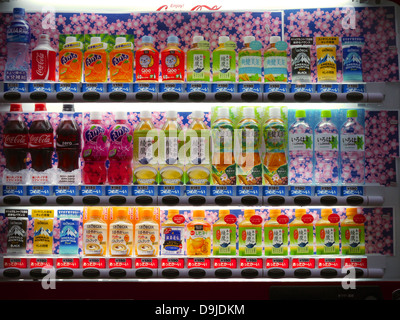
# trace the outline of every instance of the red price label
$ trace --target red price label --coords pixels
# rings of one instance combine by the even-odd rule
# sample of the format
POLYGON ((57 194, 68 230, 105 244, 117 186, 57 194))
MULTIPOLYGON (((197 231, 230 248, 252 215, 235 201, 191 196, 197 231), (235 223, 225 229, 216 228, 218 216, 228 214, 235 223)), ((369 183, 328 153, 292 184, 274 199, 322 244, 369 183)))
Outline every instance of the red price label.
POLYGON ((240 261, 240 268, 252 268, 261 269, 263 265, 262 259, 256 258, 241 258, 240 261))
POLYGON ((110 269, 114 268, 131 269, 132 267, 132 259, 128 258, 110 258, 109 261, 109 267, 110 269))
POLYGON ((79 259, 77 258, 57 258, 56 261, 56 268, 65 268, 78 269, 79 267, 79 259))
POLYGON ((361 268, 367 268, 367 258, 346 258, 344 261, 344 268, 354 267, 361 268))
POLYGON ((235 224, 237 220, 237 217, 235 215, 229 214, 230 215, 226 215, 224 218, 224 221, 228 224, 235 224))
POLYGON ((52 268, 53 266, 53 259, 49 258, 33 258, 31 259, 30 260, 30 267, 31 269, 36 268, 52 268))
POLYGON ((255 225, 258 225, 262 223, 263 221, 262 217, 258 215, 254 215, 250 217, 250 222, 255 225))
POLYGON ((82 261, 82 266, 84 269, 87 268, 93 268, 104 269, 106 266, 106 260, 103 258, 84 258, 82 261))
POLYGON ((341 269, 341 259, 339 258, 320 258, 318 261, 318 268, 328 268, 341 269))
POLYGON ((185 221, 185 217, 182 215, 175 215, 172 219, 174 223, 179 224, 183 224, 185 221))
POLYGON ((296 258, 292 260, 292 268, 294 269, 299 268, 303 268, 314 269, 315 267, 315 259, 309 258, 296 258))
POLYGON ((184 268, 184 259, 180 258, 175 259, 173 258, 163 258, 161 262, 161 267, 162 269, 167 268, 175 268, 180 269, 184 268))
POLYGON ((187 267, 190 269, 191 268, 198 268, 209 269, 211 266, 211 260, 208 258, 189 258, 187 263, 187 267))
POLYGON ((289 267, 289 259, 285 258, 268 258, 266 261, 266 267, 267 269, 272 268, 279 268, 288 269, 289 267))
POLYGON ((237 260, 233 258, 215 258, 214 261, 214 268, 224 268, 235 269, 237 266, 237 260))
POLYGON ((16 268, 23 269, 27 268, 27 259, 25 258, 4 258, 4 268, 16 268))
POLYGON ((135 263, 135 268, 147 268, 154 269, 158 268, 158 261, 157 259, 147 258, 136 258, 135 263))
POLYGON ((309 224, 313 222, 314 220, 313 216, 310 214, 306 214, 302 216, 301 219, 304 223, 309 224))

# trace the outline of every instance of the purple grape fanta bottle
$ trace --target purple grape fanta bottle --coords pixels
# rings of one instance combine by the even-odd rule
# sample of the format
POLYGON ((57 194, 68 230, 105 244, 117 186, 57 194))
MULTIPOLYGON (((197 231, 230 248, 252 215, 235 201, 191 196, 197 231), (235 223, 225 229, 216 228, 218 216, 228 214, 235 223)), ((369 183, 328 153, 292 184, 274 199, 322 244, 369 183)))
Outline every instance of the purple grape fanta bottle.
POLYGON ((347 110, 347 120, 343 125, 340 132, 341 138, 340 148, 341 164, 341 180, 342 184, 363 184, 365 176, 364 169, 364 158, 365 156, 364 151, 365 143, 364 128, 357 120, 357 110, 347 110))
POLYGON ((295 116, 296 120, 289 128, 289 158, 290 162, 289 173, 289 184, 311 184, 313 180, 313 131, 309 124, 306 121, 306 110, 296 110, 295 116))
POLYGON ((338 184, 339 180, 339 150, 338 129, 331 121, 331 110, 321 110, 321 121, 316 125, 315 132, 315 184, 338 184))

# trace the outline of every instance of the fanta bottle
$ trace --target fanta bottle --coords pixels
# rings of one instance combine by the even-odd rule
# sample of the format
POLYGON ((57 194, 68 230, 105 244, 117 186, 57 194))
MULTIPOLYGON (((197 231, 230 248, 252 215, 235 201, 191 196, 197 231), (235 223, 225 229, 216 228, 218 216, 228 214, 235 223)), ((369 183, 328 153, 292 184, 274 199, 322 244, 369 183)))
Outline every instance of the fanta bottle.
POLYGON ((185 54, 183 50, 178 47, 179 42, 179 38, 171 34, 167 39, 167 47, 161 51, 161 74, 163 82, 181 82, 185 80, 185 54))
POLYGON ((133 46, 132 42, 126 42, 126 37, 117 37, 114 48, 110 54, 110 78, 111 82, 133 82, 133 46))
POLYGON ((62 49, 59 54, 59 82, 81 82, 82 78, 82 61, 83 55, 82 51, 83 49, 83 45, 81 41, 76 41, 76 37, 66 37, 66 41, 62 49))
POLYGON ((107 80, 107 44, 102 42, 100 37, 91 37, 90 44, 85 52, 84 57, 85 79, 86 82, 106 82, 107 80))
POLYGON ((135 58, 136 76, 136 81, 141 82, 157 82, 159 75, 159 53, 154 47, 154 38, 150 36, 142 36, 142 45, 136 52, 135 58))

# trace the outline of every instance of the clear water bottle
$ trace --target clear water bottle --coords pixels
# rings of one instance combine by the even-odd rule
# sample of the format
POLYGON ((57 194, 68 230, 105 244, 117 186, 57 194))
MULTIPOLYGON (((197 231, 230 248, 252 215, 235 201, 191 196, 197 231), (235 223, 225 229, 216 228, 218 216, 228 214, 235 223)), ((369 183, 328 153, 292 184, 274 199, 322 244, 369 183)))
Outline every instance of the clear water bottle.
POLYGON ((7 42, 7 60, 5 68, 5 76, 4 78, 6 82, 14 82, 29 81, 30 77, 30 61, 29 48, 31 35, 30 31, 30 27, 26 20, 24 20, 25 16, 25 9, 21 8, 13 8, 13 20, 7 28, 7 34, 6 38, 7 42))
POLYGON ((341 180, 342 184, 363 184, 365 175, 364 172, 364 147, 365 143, 364 128, 357 120, 358 115, 357 110, 347 110, 347 120, 343 125, 340 132, 341 138, 340 148, 341 152, 341 180))
POLYGON ((338 129, 331 120, 331 110, 323 110, 321 113, 321 120, 317 125, 315 129, 315 180, 316 184, 337 184, 339 181, 339 152, 338 129))

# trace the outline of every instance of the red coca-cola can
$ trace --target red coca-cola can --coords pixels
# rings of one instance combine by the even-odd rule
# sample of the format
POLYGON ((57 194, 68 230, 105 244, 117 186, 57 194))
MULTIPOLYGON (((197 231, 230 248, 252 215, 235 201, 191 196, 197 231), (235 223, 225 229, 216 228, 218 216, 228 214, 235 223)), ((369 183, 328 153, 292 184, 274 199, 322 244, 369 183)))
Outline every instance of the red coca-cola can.
POLYGON ((31 78, 32 80, 55 81, 56 79, 56 53, 54 49, 50 45, 50 39, 48 35, 42 34, 39 39, 39 43, 37 47, 32 50, 32 73, 31 78))

